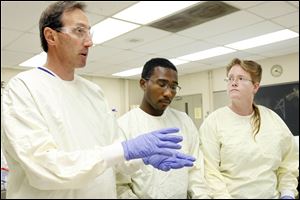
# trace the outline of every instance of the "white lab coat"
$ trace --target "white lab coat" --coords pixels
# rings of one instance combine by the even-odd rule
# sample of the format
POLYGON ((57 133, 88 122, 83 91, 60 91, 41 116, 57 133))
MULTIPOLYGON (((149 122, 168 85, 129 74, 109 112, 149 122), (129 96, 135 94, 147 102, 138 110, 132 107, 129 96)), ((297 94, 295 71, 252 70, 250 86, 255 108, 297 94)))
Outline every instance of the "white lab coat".
POLYGON ((296 192, 299 161, 299 153, 297 150, 293 136, 281 118, 274 111, 262 106, 258 106, 261 117, 261 128, 254 141, 250 121, 251 115, 247 116, 241 116, 233 112, 230 108, 226 106, 211 113, 203 123, 200 129, 200 136, 202 143, 202 148, 205 159, 205 176, 208 183, 213 190, 214 194, 214 198, 237 198, 242 199, 246 198, 253 199, 267 199, 278 198, 282 195, 297 195, 297 190, 296 192))
POLYGON ((123 150, 119 138, 123 137, 115 119, 108 107, 102 91, 97 85, 76 75, 73 81, 65 81, 57 77, 38 69, 33 69, 21 73, 9 81, 3 93, 3 118, 4 132, 2 136, 2 145, 10 170, 8 183, 7 198, 116 198, 115 177, 113 166, 124 161, 123 150))
POLYGON ((145 166, 140 170, 130 176, 119 174, 117 174, 117 183, 118 198, 142 198, 165 199, 182 199, 187 198, 188 194, 194 198, 209 198, 209 192, 204 179, 203 155, 199 149, 199 134, 197 129, 191 119, 184 113, 168 107, 164 112, 162 116, 151 116, 139 108, 135 108, 125 114, 118 119, 119 124, 128 138, 132 138, 138 136, 140 133, 153 131, 157 129, 172 127, 177 127, 180 129, 179 134, 183 136, 183 139, 181 152, 191 155, 197 158, 197 160, 194 167, 190 168, 188 167, 167 172, 164 172, 156 169, 151 166, 145 166), (132 189, 128 186, 132 186, 132 189))

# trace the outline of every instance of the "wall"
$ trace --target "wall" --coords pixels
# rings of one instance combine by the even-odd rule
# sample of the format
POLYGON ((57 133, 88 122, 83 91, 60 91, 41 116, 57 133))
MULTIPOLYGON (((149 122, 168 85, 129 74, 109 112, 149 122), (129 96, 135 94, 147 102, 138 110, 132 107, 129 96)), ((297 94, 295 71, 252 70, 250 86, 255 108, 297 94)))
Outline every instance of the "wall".
POLYGON ((178 78, 179 84, 182 88, 178 95, 185 96, 183 95, 202 94, 202 100, 203 106, 202 104, 203 112, 203 116, 206 117, 209 111, 210 107, 211 92, 211 72, 209 71, 205 71, 205 72, 182 76, 178 78))
POLYGON ((140 87, 139 80, 141 79, 137 79, 135 80, 129 80, 129 89, 128 93, 129 99, 128 104, 127 111, 129 111, 131 105, 140 105, 144 94, 142 88, 140 87))
POLYGON ((125 97, 125 80, 123 79, 114 79, 110 78, 98 77, 87 76, 81 75, 83 77, 95 83, 100 86, 103 91, 106 98, 110 107, 110 108, 114 109, 113 108, 117 110, 116 115, 117 117, 121 115, 121 114, 125 112, 124 95, 125 97))
POLYGON ((6 84, 13 76, 14 76, 19 73, 23 71, 27 71, 25 70, 15 69, 1 68, 1 81, 5 81, 6 84))

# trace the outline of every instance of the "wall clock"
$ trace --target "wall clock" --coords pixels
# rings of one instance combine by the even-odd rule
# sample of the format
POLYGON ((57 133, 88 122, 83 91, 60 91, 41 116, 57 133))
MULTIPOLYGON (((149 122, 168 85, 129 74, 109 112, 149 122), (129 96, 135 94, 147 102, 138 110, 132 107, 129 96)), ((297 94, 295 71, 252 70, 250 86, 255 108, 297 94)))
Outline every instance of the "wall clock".
POLYGON ((283 72, 283 69, 281 65, 275 64, 277 65, 273 65, 271 69, 271 75, 275 77, 279 77, 283 72))

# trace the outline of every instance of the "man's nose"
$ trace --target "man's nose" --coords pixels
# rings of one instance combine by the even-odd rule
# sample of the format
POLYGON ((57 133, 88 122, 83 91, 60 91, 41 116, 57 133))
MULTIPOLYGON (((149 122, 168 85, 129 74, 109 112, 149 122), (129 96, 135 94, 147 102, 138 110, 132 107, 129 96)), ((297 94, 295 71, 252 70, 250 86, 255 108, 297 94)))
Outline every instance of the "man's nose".
POLYGON ((164 96, 173 97, 175 93, 173 92, 172 88, 168 86, 168 87, 164 89, 164 96))

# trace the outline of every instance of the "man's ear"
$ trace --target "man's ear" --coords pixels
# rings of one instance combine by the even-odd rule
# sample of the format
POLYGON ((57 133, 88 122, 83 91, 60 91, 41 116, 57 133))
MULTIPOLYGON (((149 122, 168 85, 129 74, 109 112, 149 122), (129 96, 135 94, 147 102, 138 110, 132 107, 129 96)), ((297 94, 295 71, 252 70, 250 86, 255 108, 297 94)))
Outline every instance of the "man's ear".
POLYGON ((139 82, 140 82, 140 86, 143 90, 144 92, 146 89, 146 80, 142 78, 141 78, 139 82))
POLYGON ((55 34, 57 33, 52 29, 48 27, 45 27, 43 32, 44 34, 44 36, 48 44, 49 45, 53 45, 55 44, 56 36, 55 34))

